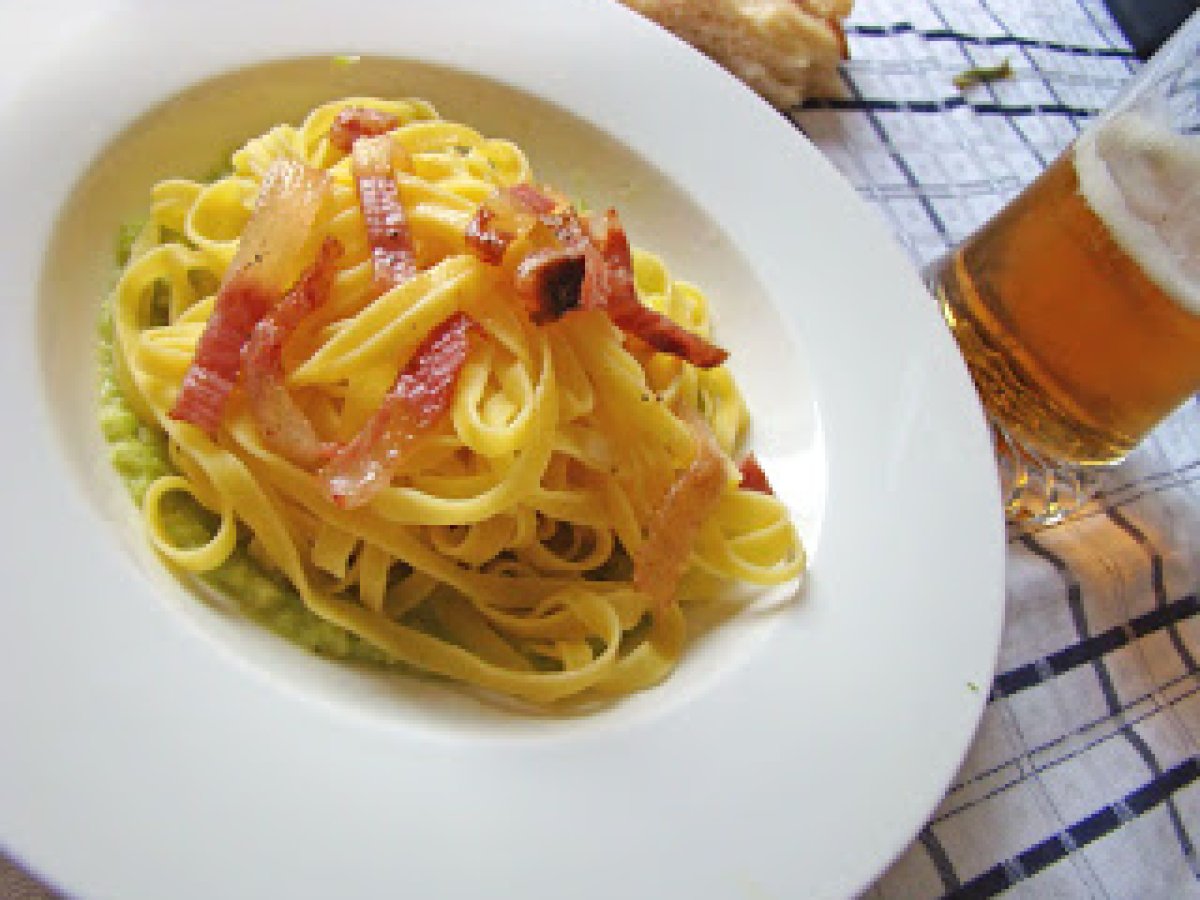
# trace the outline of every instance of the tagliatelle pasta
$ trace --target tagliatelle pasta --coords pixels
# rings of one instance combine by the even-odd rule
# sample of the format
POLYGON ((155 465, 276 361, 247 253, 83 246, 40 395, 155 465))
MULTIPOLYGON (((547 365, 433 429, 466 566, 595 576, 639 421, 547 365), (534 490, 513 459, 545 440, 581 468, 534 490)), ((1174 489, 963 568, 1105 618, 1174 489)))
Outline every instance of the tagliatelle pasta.
POLYGON ((137 417, 111 413, 104 427, 117 441, 118 468, 135 435, 165 449, 136 487, 149 539, 169 562, 236 592, 228 573, 248 560, 299 600, 292 609, 254 595, 242 598, 251 610, 272 609, 272 626, 289 636, 311 625, 346 637, 304 641, 331 655, 389 661, 536 703, 638 690, 662 680, 683 652, 686 594, 702 581, 780 584, 802 573, 805 554, 783 504, 768 492, 741 486, 735 459, 748 422, 745 406, 710 337, 708 303, 700 289, 672 277, 658 256, 628 249, 615 214, 602 226, 588 221, 550 192, 535 193, 533 173, 520 147, 439 118, 423 101, 350 98, 315 108, 299 126, 278 125, 233 153, 229 172, 208 183, 169 179, 154 186, 149 219, 137 234, 110 299, 113 396, 137 417), (646 584, 647 573, 682 569, 685 584, 646 584), (703 369, 687 360, 693 342, 705 352, 703 369), (530 297, 540 291, 549 307, 531 312, 530 297), (198 512, 179 528, 181 504, 198 512))

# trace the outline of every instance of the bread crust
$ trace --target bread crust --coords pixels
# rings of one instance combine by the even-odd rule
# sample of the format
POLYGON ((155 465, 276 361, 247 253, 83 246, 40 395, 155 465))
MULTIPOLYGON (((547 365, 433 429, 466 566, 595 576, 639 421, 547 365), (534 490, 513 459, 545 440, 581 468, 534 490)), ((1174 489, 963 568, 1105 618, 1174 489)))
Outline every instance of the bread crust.
POLYGON ((850 55, 841 21, 849 14, 853 0, 619 0, 628 7, 659 24, 716 61, 776 106, 789 108, 808 97, 836 93, 838 63, 850 55))

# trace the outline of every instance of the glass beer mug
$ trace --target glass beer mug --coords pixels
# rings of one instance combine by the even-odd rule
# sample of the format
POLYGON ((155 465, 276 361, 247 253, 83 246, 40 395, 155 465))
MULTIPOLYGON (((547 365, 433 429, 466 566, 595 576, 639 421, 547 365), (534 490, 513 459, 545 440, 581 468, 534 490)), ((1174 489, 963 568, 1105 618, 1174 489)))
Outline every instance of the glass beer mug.
POLYGON ((1049 523, 1062 518, 1087 499, 1106 471, 1119 464, 1152 428, 1200 388, 1200 13, 1195 13, 1140 71, 1110 109, 1095 119, 1045 172, 977 232, 926 271, 926 279, 963 353, 993 429, 1007 516, 1012 523, 1049 523))

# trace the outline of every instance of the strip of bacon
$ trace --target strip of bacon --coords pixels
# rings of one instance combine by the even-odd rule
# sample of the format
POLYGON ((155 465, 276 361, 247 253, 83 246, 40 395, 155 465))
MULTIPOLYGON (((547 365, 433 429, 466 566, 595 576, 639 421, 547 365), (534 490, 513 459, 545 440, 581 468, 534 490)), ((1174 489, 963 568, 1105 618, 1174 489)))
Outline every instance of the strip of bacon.
POLYGON ((389 483, 404 459, 405 452, 415 439, 432 428, 446 413, 453 398, 457 381, 469 349, 469 334, 474 325, 473 320, 463 313, 455 313, 438 325, 418 348, 398 376, 380 408, 352 441, 342 447, 319 473, 333 502, 343 508, 362 507, 389 483))
POLYGON ((374 137, 388 133, 398 126, 399 120, 395 115, 374 108, 353 106, 342 109, 335 118, 330 128, 329 139, 333 146, 345 154, 350 153, 356 140, 363 137, 374 137))
POLYGON ((605 264, 594 248, 589 227, 574 208, 564 203, 550 211, 538 213, 533 230, 535 238, 534 247, 514 268, 514 285, 523 299, 530 318, 535 324, 545 324, 556 320, 567 312, 581 307, 582 287, 589 274, 602 270, 605 264))
POLYGON ((354 140, 352 151, 352 167, 372 258, 374 290, 381 293, 412 278, 417 272, 416 258, 411 235, 392 172, 393 149, 391 139, 387 135, 354 140))
POLYGON ((539 325, 555 321, 571 310, 581 308, 581 287, 591 268, 588 264, 588 247, 585 243, 572 246, 549 246, 529 254, 517 265, 514 275, 514 285, 532 322, 539 325))
POLYGON ((603 309, 621 330, 640 339, 654 349, 679 357, 703 369, 723 364, 728 355, 726 351, 643 304, 637 296, 630 245, 615 210, 608 210, 604 220, 604 233, 599 239, 574 208, 533 186, 523 184, 503 189, 480 206, 466 230, 467 247, 486 264, 500 265, 513 242, 519 237, 529 237, 533 246, 514 267, 514 285, 535 325, 552 322, 573 309, 603 309))
POLYGON ((706 369, 721 365, 728 358, 728 352, 681 326, 668 317, 648 307, 639 305, 611 314, 614 322, 623 331, 642 340, 654 349, 680 358, 699 368, 706 369))
POLYGON ((475 255, 487 264, 500 265, 508 248, 517 237, 526 234, 538 224, 540 218, 550 216, 560 203, 554 197, 531 184, 523 183, 499 189, 487 202, 480 204, 465 233, 466 245, 475 255))
POLYGON ((771 495, 775 495, 764 471, 753 453, 748 453, 742 460, 739 466, 740 479, 739 486, 743 489, 771 495))
POLYGON ((178 421, 191 422, 214 438, 218 430, 225 404, 237 381, 244 346, 257 322, 272 308, 292 282, 302 264, 302 254, 330 186, 326 174, 297 162, 283 160, 273 163, 264 176, 255 207, 243 230, 236 253, 216 296, 213 311, 198 342, 196 352, 169 415, 178 421))
POLYGON ((602 272, 591 278, 586 277, 581 289, 580 308, 603 308, 621 330, 642 340, 655 349, 679 357, 700 368, 711 368, 721 364, 729 357, 726 351, 683 327, 667 316, 642 304, 636 293, 631 250, 628 239, 615 210, 609 209, 605 218, 605 235, 596 243, 604 264, 602 272))
POLYGON ((692 548, 703 524, 718 503, 728 479, 724 457, 706 424, 696 416, 691 424, 696 440, 696 455, 692 462, 672 486, 651 520, 646 539, 632 555, 634 569, 633 586, 651 599, 651 608, 660 613, 666 610, 673 600, 680 580, 687 567, 692 548))
POLYGON ((333 445, 321 441, 311 423, 285 386, 282 357, 283 346, 305 317, 328 299, 336 269, 336 263, 344 250, 337 238, 327 237, 321 246, 317 259, 283 299, 256 324, 241 356, 242 381, 252 417, 265 444, 276 453, 305 468, 313 467, 328 457, 335 449, 333 445))
POLYGON ((480 205, 466 228, 464 236, 467 247, 479 259, 489 265, 497 266, 501 264, 509 246, 516 237, 516 232, 497 223, 499 216, 494 208, 485 203, 480 205))
POLYGON ((503 190, 512 203, 534 215, 550 215, 560 205, 560 201, 550 193, 528 183, 519 183, 503 190))

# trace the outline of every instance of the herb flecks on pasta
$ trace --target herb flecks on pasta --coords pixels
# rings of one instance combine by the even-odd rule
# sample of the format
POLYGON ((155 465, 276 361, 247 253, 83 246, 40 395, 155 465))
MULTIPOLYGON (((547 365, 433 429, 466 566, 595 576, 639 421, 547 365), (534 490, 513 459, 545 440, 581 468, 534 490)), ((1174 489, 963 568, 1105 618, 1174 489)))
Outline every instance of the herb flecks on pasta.
POLYGON ((657 256, 631 248, 616 212, 588 219, 551 189, 537 185, 522 149, 439 117, 423 102, 352 98, 319 106, 298 126, 278 125, 233 153, 231 171, 208 184, 175 178, 154 185, 148 222, 136 234, 109 302, 113 379, 105 395, 128 405, 103 420, 110 438, 163 447, 136 488, 150 542, 173 564, 223 586, 247 557, 296 598, 295 609, 246 598, 251 610, 274 609, 271 626, 331 655, 384 660, 537 703, 638 691, 665 678, 683 650, 686 599, 700 582, 782 583, 802 573, 805 554, 786 511, 752 458, 741 454, 747 411, 710 333, 708 302, 699 288, 674 279, 657 256), (196 509, 203 526, 177 528, 180 501, 196 509))

